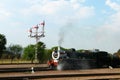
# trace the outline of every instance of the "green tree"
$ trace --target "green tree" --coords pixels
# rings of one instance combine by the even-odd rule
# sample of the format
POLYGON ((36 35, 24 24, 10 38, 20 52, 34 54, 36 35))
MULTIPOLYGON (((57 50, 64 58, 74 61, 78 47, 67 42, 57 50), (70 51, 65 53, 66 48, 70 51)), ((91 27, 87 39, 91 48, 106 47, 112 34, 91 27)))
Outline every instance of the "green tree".
POLYGON ((35 45, 30 44, 30 46, 29 44, 26 48, 25 46, 23 53, 22 58, 26 60, 31 60, 31 62, 32 64, 34 59, 35 53, 35 45))
POLYGON ((14 55, 11 51, 10 53, 9 47, 6 47, 6 51, 5 49, 2 55, 2 59, 12 59, 13 54, 14 55))
POLYGON ((45 61, 47 61, 51 59, 52 57, 52 50, 50 49, 45 49, 45 61))
POLYGON ((43 63, 44 62, 46 58, 45 57, 45 44, 42 42, 38 42, 37 46, 38 48, 37 47, 38 51, 37 56, 39 63, 43 63))
POLYGON ((23 59, 27 60, 31 60, 32 64, 33 62, 33 61, 35 58, 35 49, 37 46, 37 58, 39 62, 39 63, 43 63, 45 60, 45 44, 42 42, 38 42, 37 45, 28 45, 28 46, 24 48, 23 57, 22 55, 23 59))
POLYGON ((14 59, 18 59, 18 61, 21 57, 22 52, 23 50, 22 46, 21 46, 17 44, 13 45, 10 45, 8 48, 8 50, 11 54, 10 58, 11 56, 11 64, 13 60, 14 59))
POLYGON ((2 34, 0 34, 0 58, 1 58, 3 51, 3 49, 4 51, 6 47, 5 46, 7 42, 5 36, 2 34))
POLYGON ((16 55, 21 54, 22 54, 22 51, 23 49, 21 45, 16 44, 14 45, 10 45, 9 47, 9 51, 16 55))

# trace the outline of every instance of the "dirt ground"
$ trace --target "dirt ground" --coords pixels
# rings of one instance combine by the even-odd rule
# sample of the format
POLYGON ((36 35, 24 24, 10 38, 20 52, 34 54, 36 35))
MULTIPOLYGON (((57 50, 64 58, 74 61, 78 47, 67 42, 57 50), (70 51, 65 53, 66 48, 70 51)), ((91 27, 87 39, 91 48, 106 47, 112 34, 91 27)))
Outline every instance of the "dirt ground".
MULTIPOLYGON (((60 71, 56 70, 44 71, 37 71, 33 73, 32 74, 32 70, 28 72, 14 72, 4 73, 0 73, 0 78, 5 77, 13 77, 28 76, 46 76, 46 78, 34 79, 31 80, 84 80, 88 79, 86 80, 90 79, 93 80, 93 79, 97 80, 98 79, 116 80, 120 80, 120 68, 115 68, 111 69, 109 68, 105 68, 103 69, 96 69, 80 70, 70 70, 60 71), (68 77, 56 78, 58 77, 54 78, 56 77, 52 78, 48 78, 47 76, 52 75, 72 75, 72 74, 76 75, 80 74, 78 75, 89 74, 103 74, 100 76, 96 75, 92 76, 81 76, 79 77, 80 76, 74 77, 68 77), (109 75, 102 75, 104 74, 111 74, 109 75), (112 75, 112 74, 116 74, 117 75, 112 75)), ((5 68, 14 68, 18 67, 19 68, 26 67, 30 67, 37 66, 44 67, 48 66, 46 64, 42 64, 41 66, 41 64, 37 65, 33 64, 21 65, 17 64, 19 65, 0 65, 0 69, 5 68)))
POLYGON ((7 65, 3 64, 5 65, 0 64, 0 69, 3 68, 21 68, 34 67, 47 67, 49 65, 45 64, 10 64, 12 65, 8 64, 10 65, 6 64, 7 65))

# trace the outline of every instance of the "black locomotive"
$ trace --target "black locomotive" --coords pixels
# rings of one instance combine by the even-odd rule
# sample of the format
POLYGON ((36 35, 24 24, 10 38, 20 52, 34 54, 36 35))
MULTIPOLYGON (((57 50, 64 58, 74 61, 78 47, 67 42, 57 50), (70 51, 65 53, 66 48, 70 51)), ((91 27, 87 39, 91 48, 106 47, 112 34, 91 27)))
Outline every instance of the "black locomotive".
POLYGON ((64 52, 68 55, 64 56, 61 56, 59 59, 58 65, 58 69, 59 67, 63 69, 85 69, 100 68, 105 68, 109 67, 114 68, 120 67, 120 59, 119 57, 108 53, 109 52, 101 51, 89 51, 79 52, 74 49, 72 49, 64 52))
POLYGON ((53 51, 52 55, 53 61, 51 62, 49 62, 49 66, 55 67, 60 70, 66 70, 67 68, 67 70, 71 69, 69 70, 78 69, 86 69, 101 68, 115 68, 120 67, 120 58, 118 56, 107 53, 109 52, 101 51, 87 51, 81 52, 77 51, 74 49, 73 48, 69 50, 62 51, 60 48, 60 46, 57 51, 53 51))

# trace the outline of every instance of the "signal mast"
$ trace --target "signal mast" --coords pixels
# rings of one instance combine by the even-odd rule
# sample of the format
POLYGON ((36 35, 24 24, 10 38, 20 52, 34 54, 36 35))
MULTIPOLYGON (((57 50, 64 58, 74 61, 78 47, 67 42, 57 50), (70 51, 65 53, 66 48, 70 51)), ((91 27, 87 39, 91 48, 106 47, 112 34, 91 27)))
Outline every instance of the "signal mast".
POLYGON ((38 24, 35 26, 31 28, 30 27, 29 33, 30 33, 29 37, 34 38, 35 38, 36 42, 35 51, 35 55, 34 62, 37 63, 37 58, 38 48, 37 44, 40 39, 40 38, 45 37, 44 32, 45 21, 41 22, 43 23, 38 24), (41 31, 39 33, 39 28, 41 28, 41 31))

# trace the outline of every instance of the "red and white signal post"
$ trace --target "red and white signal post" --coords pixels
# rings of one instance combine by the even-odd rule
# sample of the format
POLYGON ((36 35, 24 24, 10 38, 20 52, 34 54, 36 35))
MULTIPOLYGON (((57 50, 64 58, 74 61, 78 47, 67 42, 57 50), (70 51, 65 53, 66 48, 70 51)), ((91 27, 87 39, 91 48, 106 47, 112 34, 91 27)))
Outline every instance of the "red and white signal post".
POLYGON ((45 37, 44 33, 46 33, 44 31, 45 21, 41 22, 43 23, 37 24, 37 25, 32 27, 31 29, 30 27, 29 33, 30 33, 29 37, 37 39, 36 40, 36 44, 35 51, 35 55, 34 62, 37 63, 37 56, 38 50, 37 52, 38 47, 37 44, 40 39, 40 38, 45 37), (40 29, 42 30, 39 30, 40 29))

